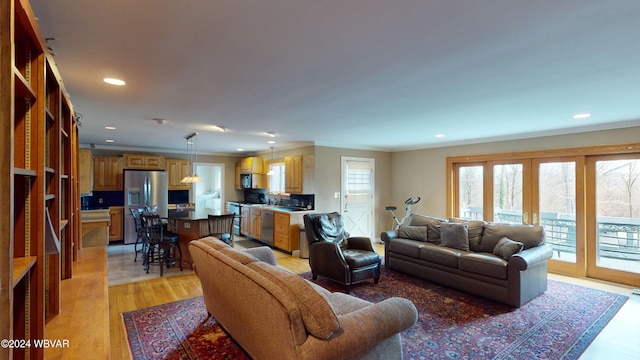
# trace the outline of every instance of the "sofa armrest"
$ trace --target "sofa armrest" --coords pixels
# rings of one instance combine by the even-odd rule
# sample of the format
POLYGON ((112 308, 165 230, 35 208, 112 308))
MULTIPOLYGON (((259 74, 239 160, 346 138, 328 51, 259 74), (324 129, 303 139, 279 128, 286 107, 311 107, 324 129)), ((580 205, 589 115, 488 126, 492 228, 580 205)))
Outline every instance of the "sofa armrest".
POLYGON ((523 271, 532 266, 538 263, 546 261, 552 257, 553 252, 550 246, 546 244, 542 244, 542 245, 524 250, 518 254, 514 254, 509 260, 509 267, 519 271, 523 271))
POLYGON ((275 254, 273 252, 270 247, 266 246, 257 247, 244 250, 245 252, 250 254, 256 257, 260 261, 268 263, 272 265, 277 265, 275 254))
POLYGON ((346 240, 348 241, 348 247, 351 249, 357 249, 361 250, 374 251, 372 244, 371 239, 367 237, 350 237, 346 240))
POLYGON ((414 304, 409 300, 397 297, 393 297, 340 316, 340 322, 343 330, 343 334, 331 338, 329 342, 331 347, 346 348, 361 351, 371 348, 388 338, 397 334, 416 324, 418 313, 414 304), (366 336, 359 336, 362 334, 366 334, 366 336))
POLYGON ((398 237, 398 232, 395 230, 388 230, 390 231, 385 231, 381 232, 381 239, 385 244, 393 239, 398 237))

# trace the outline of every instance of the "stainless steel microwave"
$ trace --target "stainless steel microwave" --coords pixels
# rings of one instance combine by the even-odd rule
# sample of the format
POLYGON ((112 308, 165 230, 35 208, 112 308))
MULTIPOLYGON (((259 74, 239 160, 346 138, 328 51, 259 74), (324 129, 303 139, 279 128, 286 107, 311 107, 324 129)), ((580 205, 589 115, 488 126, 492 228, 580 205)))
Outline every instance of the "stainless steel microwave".
POLYGON ((242 189, 251 189, 252 187, 252 174, 240 174, 240 185, 242 189))

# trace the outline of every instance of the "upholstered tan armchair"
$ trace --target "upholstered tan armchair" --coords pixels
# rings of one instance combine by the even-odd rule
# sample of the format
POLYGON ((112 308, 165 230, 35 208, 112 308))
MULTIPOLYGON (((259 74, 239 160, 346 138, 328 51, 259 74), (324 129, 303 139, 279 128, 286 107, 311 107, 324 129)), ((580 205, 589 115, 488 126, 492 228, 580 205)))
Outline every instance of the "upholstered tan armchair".
POLYGON ((337 212, 321 214, 308 214, 304 216, 305 230, 309 247, 309 261, 313 280, 317 279, 318 275, 324 276, 344 285, 347 294, 350 290, 351 285, 371 279, 377 284, 380 276, 381 257, 374 251, 370 237, 350 237, 344 229, 342 216, 337 212))

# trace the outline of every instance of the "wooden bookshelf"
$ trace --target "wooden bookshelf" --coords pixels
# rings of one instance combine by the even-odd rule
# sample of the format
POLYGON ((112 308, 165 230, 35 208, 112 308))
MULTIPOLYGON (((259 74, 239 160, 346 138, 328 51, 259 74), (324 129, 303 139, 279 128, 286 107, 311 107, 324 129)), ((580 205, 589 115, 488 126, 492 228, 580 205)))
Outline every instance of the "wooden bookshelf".
MULTIPOLYGON (((0 91, 3 95, 0 100, 0 150, 11 160, 0 162, 0 213, 4 221, 0 222, 0 287, 0 339, 45 339, 45 324, 60 312, 60 298, 61 280, 72 276, 75 247, 80 232, 78 183, 77 179, 78 131, 72 106, 28 0, 9 0, 0 2, 0 91)), ((44 349, 16 349, 0 348, 0 359, 43 359, 44 349)))

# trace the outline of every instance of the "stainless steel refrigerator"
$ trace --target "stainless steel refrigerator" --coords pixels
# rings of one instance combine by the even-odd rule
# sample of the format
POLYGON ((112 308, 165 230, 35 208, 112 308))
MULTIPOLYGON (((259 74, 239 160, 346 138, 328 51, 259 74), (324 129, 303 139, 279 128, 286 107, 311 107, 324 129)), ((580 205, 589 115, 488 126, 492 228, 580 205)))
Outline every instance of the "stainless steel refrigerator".
POLYGON ((163 171, 125 170, 124 173, 124 240, 125 244, 135 243, 137 237, 134 220, 130 210, 131 208, 136 209, 156 206, 160 216, 166 218, 168 215, 168 182, 167 173, 163 171))

